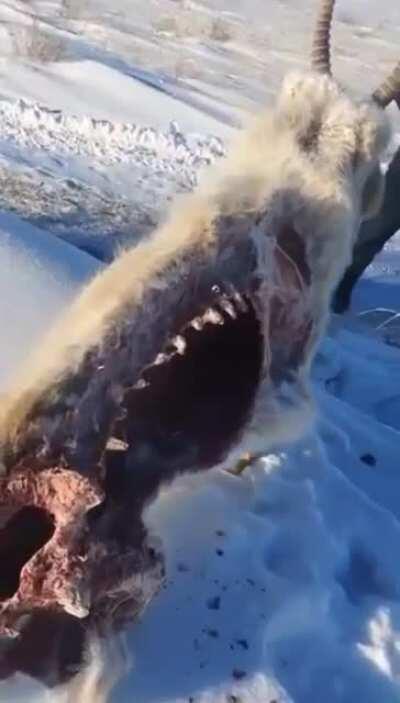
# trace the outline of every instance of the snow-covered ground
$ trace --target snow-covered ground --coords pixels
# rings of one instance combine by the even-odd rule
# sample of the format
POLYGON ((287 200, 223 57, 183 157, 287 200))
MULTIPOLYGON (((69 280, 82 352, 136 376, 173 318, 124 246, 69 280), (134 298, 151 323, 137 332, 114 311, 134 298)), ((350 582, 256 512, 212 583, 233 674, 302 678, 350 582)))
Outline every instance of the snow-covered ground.
MULTIPOLYGON (((296 445, 267 456, 240 478, 216 471, 200 477, 185 477, 163 493, 149 509, 147 520, 163 538, 167 559, 167 581, 163 590, 127 636, 133 667, 113 692, 112 703, 398 703, 400 699, 400 418, 400 349, 392 343, 400 338, 393 313, 400 312, 400 236, 393 239, 357 288, 352 314, 333 322, 316 360, 313 378, 321 415, 312 434, 296 445), (379 307, 393 310, 359 317, 357 313, 379 307)), ((260 102, 269 100, 286 69, 304 64, 314 3, 303 0, 203 0, 118 0, 8 1, 0 5, 0 208, 0 258, 1 392, 45 329, 93 274, 122 247, 145 235, 160 221, 174 193, 194 187, 200 171, 222 157, 232 132, 260 102)), ((372 88, 399 58, 400 10, 397 2, 364 0, 341 1, 334 28, 335 72, 355 90, 372 88)), ((56 701, 56 695, 20 678, 0 684, 0 703, 56 701)))

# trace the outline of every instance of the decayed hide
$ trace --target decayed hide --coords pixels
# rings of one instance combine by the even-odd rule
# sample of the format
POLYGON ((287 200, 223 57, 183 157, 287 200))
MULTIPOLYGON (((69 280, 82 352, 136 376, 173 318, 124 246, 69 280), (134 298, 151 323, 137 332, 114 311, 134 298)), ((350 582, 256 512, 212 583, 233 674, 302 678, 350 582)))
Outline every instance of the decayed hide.
POLYGON ((349 99, 326 72, 320 74, 317 61, 314 73, 289 75, 273 110, 264 112, 237 138, 230 155, 213 176, 207 173, 197 192, 177 200, 166 223, 148 240, 126 252, 91 283, 41 345, 2 405, 0 421, 1 461, 0 632, 8 642, 1 651, 1 675, 23 670, 51 685, 67 680, 81 668, 89 642, 108 634, 142 611, 162 583, 164 569, 160 536, 148 534, 142 512, 161 486, 182 472, 227 465, 245 451, 266 450, 303 432, 314 414, 307 376, 315 348, 323 331, 333 290, 348 263, 360 220, 373 210, 382 193, 379 159, 389 140, 389 127, 383 111, 373 100, 357 105, 349 99))
POLYGON ((400 188, 400 148, 398 148, 385 174, 385 193, 381 209, 373 218, 363 223, 357 238, 353 252, 352 261, 341 280, 333 298, 333 310, 338 313, 343 313, 350 307, 352 293, 356 284, 367 268, 387 243, 400 229, 400 210, 398 204, 398 199, 400 188))

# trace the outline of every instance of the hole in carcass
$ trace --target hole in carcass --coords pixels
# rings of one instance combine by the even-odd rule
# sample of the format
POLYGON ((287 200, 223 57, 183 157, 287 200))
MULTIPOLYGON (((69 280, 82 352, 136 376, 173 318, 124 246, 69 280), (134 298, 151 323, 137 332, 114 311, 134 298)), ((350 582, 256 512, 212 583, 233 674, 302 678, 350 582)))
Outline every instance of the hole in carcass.
POLYGON ((202 315, 193 319, 157 358, 154 364, 144 371, 140 380, 124 399, 127 412, 125 423, 125 439, 127 446, 125 457, 126 474, 135 475, 135 494, 149 493, 162 481, 181 471, 210 466, 222 460, 227 451, 240 434, 252 408, 262 369, 263 359, 263 339, 260 325, 251 302, 240 298, 225 298, 218 301, 215 308, 210 308, 202 315))
POLYGON ((20 574, 23 567, 32 557, 37 552, 49 541, 54 532, 54 521, 52 515, 45 510, 32 506, 26 506, 14 514, 0 530, 0 600, 8 599, 14 595, 18 589, 19 585, 20 574))
POLYGON ((84 655, 85 631, 84 622, 79 620, 68 614, 38 610, 31 614, 21 632, 20 636, 7 642, 7 647, 0 660, 0 679, 8 678, 18 671, 40 680, 50 686, 67 681, 78 672, 82 667, 84 655))

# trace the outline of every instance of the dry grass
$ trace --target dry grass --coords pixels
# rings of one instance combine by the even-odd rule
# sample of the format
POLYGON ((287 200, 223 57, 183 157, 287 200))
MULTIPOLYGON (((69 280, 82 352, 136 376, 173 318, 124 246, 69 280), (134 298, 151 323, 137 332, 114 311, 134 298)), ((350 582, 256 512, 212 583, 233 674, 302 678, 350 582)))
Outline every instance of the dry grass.
POLYGON ((227 42, 235 38, 237 31, 236 24, 233 19, 222 14, 217 17, 213 17, 198 10, 181 5, 178 10, 172 11, 159 16, 153 20, 153 27, 158 33, 167 35, 182 39, 193 37, 203 39, 207 39, 221 43, 227 42))
POLYGON ((34 19, 32 22, 26 25, 18 25, 12 36, 14 54, 18 57, 40 63, 48 63, 60 61, 67 57, 67 44, 64 38, 58 35, 52 33, 44 29, 39 21, 34 19))

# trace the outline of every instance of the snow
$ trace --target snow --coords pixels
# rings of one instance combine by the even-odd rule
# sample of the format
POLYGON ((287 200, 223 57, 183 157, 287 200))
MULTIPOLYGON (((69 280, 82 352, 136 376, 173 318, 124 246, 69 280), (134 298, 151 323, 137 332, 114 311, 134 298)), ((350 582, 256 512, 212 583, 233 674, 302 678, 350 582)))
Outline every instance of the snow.
MULTIPOLYGON (((312 433, 294 446, 282 447, 237 478, 215 469, 204 476, 184 477, 163 492, 148 510, 147 522, 162 537, 167 560, 167 581, 162 591, 126 636, 133 667, 113 691, 112 703, 384 703, 400 701, 400 506, 399 497, 400 395, 399 302, 400 240, 397 234, 357 286, 352 313, 333 321, 314 365, 313 380, 320 413, 312 433)), ((144 235, 161 220, 174 193, 193 188, 200 172, 222 156, 233 129, 266 95, 268 101, 286 68, 302 64, 312 7, 304 1, 215 2, 119 0, 108 3, 9 0, 0 7, 5 55, 0 61, 0 322, 2 330, 0 380, 1 392, 48 326, 95 272, 122 247, 144 235), (47 58, 35 56, 26 31, 17 56, 13 36, 32 24, 33 17, 48 34, 47 58), (211 30, 213 20, 223 18, 231 38, 222 42, 211 30)), ((335 70, 352 88, 371 87, 398 58, 399 12, 397 2, 340 1, 334 33, 335 70)), ((57 703, 58 695, 23 677, 0 683, 0 702, 57 703)))
POLYGON ((0 213, 0 324, 3 331, 1 345, 0 390, 4 391, 8 381, 17 368, 29 355, 35 344, 86 281, 98 271, 101 265, 97 260, 85 253, 10 214, 0 213))
POLYGON ((398 432, 374 416, 374 406, 384 405, 393 394, 400 371, 398 350, 366 337, 341 331, 334 339, 327 338, 316 365, 315 382, 322 413, 317 431, 296 446, 264 458, 240 479, 221 473, 181 480, 150 508, 148 521, 165 538, 169 583, 129 636, 136 663, 130 677, 116 690, 115 701, 186 703, 191 695, 196 703, 224 702, 235 696, 246 703, 254 701, 355 701, 395 701, 399 700, 400 574, 396 559, 400 535, 397 478, 398 432), (341 386, 332 387, 331 378, 339 373, 344 379, 341 386))
POLYGON ((0 81, 0 93, 7 98, 23 98, 29 101, 35 101, 60 109, 67 109, 74 114, 86 117, 89 104, 91 117, 119 122, 129 122, 134 120, 142 124, 151 124, 159 128, 167 126, 169 121, 177 120, 187 132, 194 123, 202 133, 224 134, 226 130, 220 121, 207 114, 203 114, 193 107, 178 100, 160 90, 156 92, 145 84, 111 67, 102 65, 90 60, 74 63, 61 62, 41 70, 24 65, 10 66, 10 61, 5 61, 3 67, 3 81, 0 81), (118 101, 114 102, 117 94, 118 101))

